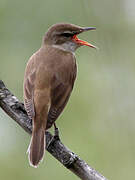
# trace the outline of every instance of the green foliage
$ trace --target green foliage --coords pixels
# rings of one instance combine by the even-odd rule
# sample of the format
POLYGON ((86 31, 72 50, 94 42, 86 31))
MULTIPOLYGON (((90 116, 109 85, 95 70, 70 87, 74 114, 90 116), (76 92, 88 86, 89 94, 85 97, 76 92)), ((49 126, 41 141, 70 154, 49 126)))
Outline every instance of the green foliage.
MULTIPOLYGON (((84 26, 95 26, 98 30, 85 33, 81 35, 82 39, 87 40, 99 47, 98 51, 87 47, 79 49, 76 54, 78 65, 78 76, 73 93, 67 106, 61 117, 56 121, 60 129, 61 138, 65 145, 66 145, 78 154, 83 159, 103 174, 110 179, 120 180, 135 179, 134 171, 135 163, 134 153, 135 151, 135 123, 134 119, 135 115, 135 66, 134 55, 135 57, 134 44, 135 29, 134 24, 128 24, 125 14, 124 1, 107 1, 81 0, 67 1, 59 0, 55 1, 45 0, 34 1, 0 0, 0 47, 1 51, 0 62, 0 77, 6 84, 11 91, 21 100, 23 100, 23 89, 22 89, 24 70, 28 59, 41 45, 42 37, 49 26, 58 22, 68 22, 84 26)), ((13 180, 18 179, 22 180, 62 179, 67 180, 78 179, 47 153, 45 159, 38 169, 34 169, 29 166, 26 153, 30 138, 21 128, 0 110, 0 143, 0 167, 1 171, 0 175, 0 179, 13 180)))

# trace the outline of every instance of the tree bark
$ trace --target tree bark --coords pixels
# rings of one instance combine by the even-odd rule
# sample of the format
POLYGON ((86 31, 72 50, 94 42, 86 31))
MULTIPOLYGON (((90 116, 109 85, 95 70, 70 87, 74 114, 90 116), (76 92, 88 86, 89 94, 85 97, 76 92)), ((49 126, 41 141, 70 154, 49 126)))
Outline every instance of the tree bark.
MULTIPOLYGON (((47 146, 46 144, 47 150, 52 155, 67 168, 79 177, 80 179, 85 180, 107 180, 107 179, 91 167, 85 162, 82 160, 74 153, 65 146, 62 143, 60 139, 55 139, 52 141, 51 141, 53 137, 50 132, 45 132, 46 136, 47 146)), ((24 104, 18 101, 18 100, 5 86, 3 82, 3 81, 0 80, 0 107, 14 120, 28 133, 31 134, 32 132, 32 122, 28 117, 24 107, 24 104)))

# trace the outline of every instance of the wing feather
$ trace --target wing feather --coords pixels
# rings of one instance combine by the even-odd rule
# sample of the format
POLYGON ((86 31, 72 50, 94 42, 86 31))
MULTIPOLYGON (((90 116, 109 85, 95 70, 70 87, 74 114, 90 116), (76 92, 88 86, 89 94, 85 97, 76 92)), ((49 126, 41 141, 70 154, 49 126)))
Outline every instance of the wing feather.
POLYGON ((34 96, 33 98, 34 88, 35 72, 34 70, 34 72, 30 74, 27 78, 26 80, 25 78, 24 87, 24 100, 25 108, 30 119, 32 119, 35 115, 34 100, 33 102, 34 96))
POLYGON ((53 99, 51 105, 48 115, 47 125, 47 129, 50 128, 55 121, 59 116, 63 110, 67 103, 71 93, 72 89, 72 87, 70 86, 67 87, 65 84, 65 87, 62 83, 61 85, 58 85, 56 89, 53 92, 54 96, 53 94, 53 99))
POLYGON ((57 86, 56 84, 55 87, 52 92, 52 100, 50 109, 48 115, 47 125, 47 129, 51 127, 53 123, 54 123, 61 113, 65 107, 67 103, 73 88, 75 79, 76 79, 77 67, 75 62, 73 70, 70 75, 71 79, 70 77, 70 82, 64 83, 58 83, 59 82, 57 78, 55 77, 54 76, 54 80, 53 82, 54 84, 57 83, 57 86))

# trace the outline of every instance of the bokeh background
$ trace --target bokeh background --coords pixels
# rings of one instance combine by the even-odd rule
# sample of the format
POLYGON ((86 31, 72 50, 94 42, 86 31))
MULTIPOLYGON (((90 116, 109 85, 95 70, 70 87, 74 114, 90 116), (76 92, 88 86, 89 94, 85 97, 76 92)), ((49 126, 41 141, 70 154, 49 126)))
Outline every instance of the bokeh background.
MULTIPOLYGON (((120 180, 135 179, 135 0, 104 0, 100 1, 94 0, 67 0, 69 1, 57 0, 54 1, 48 0, 29 1, 25 0, 21 1, 17 0, 0 0, 0 77, 11 91, 22 101, 23 99, 23 77, 26 64, 30 56, 40 47, 43 35, 50 25, 59 22, 68 22, 83 26, 95 26, 98 30, 85 33, 79 36, 99 47, 98 51, 87 47, 78 49, 76 55, 78 66, 78 77, 70 100, 62 116, 56 121, 60 129, 60 135, 63 142, 89 164, 104 175, 110 180, 120 180)), ((66 169, 47 152, 44 161, 37 170, 29 166, 26 152, 31 137, 0 109, 0 179, 9 180, 35 180, 52 179, 77 180, 78 178, 66 169)))

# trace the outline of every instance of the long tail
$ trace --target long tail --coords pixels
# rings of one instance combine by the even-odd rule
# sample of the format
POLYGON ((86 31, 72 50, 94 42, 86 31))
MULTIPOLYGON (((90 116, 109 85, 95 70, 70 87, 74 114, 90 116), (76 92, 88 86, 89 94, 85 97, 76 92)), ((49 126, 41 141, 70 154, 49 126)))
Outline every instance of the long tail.
POLYGON ((29 159, 30 165, 36 168, 40 162, 43 158, 45 150, 45 129, 42 127, 38 128, 33 128, 32 136, 31 141, 28 152, 29 154, 29 159))

